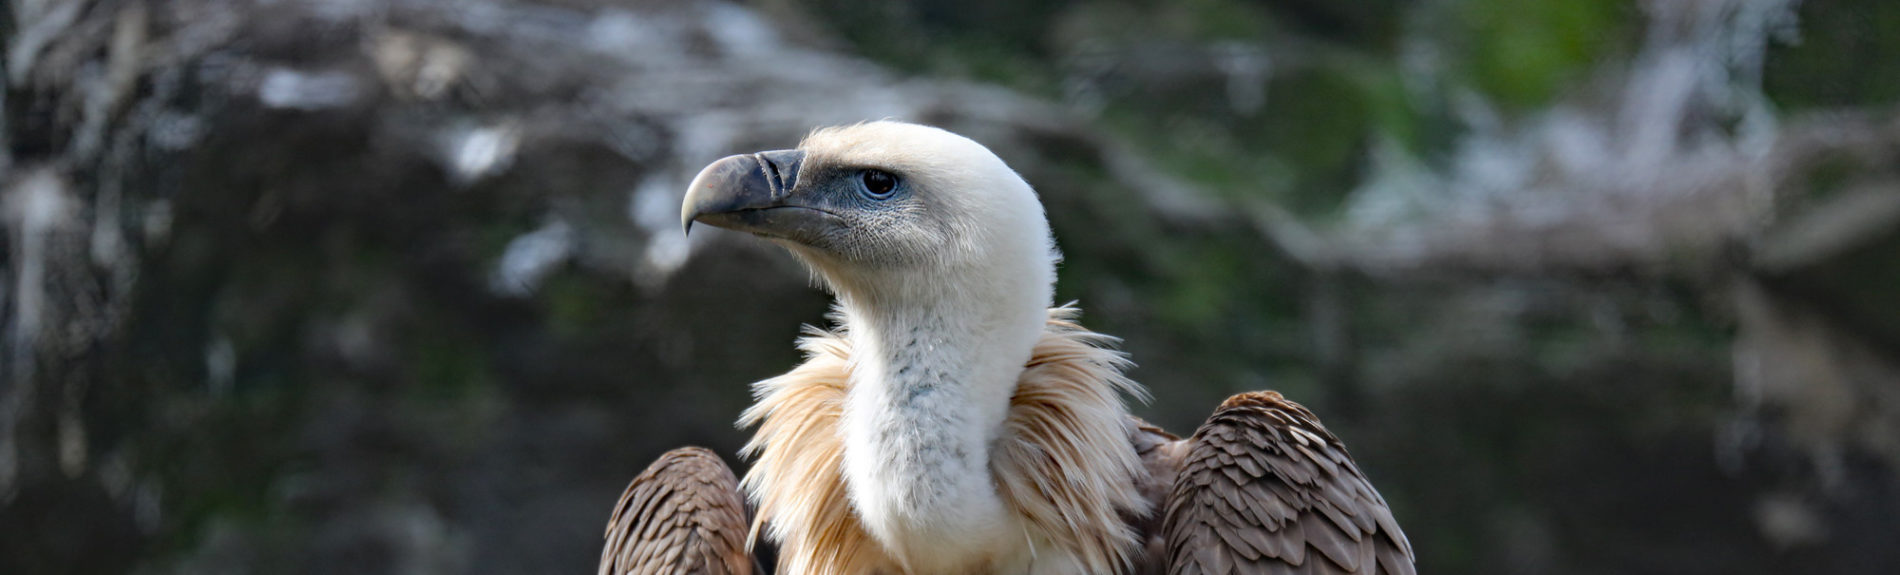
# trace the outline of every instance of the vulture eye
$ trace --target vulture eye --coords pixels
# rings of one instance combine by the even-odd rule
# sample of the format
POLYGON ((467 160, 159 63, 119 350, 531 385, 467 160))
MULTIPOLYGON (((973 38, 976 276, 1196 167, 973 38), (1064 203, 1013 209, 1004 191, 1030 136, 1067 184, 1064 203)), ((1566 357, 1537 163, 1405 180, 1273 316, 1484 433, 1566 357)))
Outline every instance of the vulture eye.
POLYGON ((871 169, 861 172, 861 180, 864 188, 870 197, 881 200, 891 196, 897 184, 897 178, 893 175, 883 171, 871 169))

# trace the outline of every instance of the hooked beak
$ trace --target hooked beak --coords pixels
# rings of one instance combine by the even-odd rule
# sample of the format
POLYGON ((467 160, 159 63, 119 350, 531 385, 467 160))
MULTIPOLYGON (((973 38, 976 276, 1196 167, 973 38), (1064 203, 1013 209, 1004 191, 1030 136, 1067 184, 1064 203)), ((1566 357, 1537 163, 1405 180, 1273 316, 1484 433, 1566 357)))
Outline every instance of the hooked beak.
POLYGON ((835 215, 808 202, 807 194, 794 194, 805 153, 798 150, 781 150, 725 157, 707 166, 693 180, 683 201, 681 217, 683 229, 689 233, 694 222, 701 222, 718 227, 810 244, 841 224, 835 215))

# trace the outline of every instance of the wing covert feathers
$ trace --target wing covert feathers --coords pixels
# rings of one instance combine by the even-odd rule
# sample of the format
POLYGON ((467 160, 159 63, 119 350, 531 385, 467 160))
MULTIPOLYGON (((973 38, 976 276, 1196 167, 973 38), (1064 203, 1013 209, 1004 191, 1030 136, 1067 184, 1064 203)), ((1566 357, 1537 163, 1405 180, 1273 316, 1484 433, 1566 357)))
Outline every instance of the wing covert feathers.
POLYGON ((604 533, 606 541, 598 571, 600 575, 673 575, 677 574, 750 575, 754 567, 746 546, 746 512, 738 483, 731 470, 714 453, 699 447, 685 447, 666 452, 631 482, 620 499, 604 533))
POLYGON ((1339 440, 1329 433, 1310 411, 1274 392, 1251 392, 1230 397, 1186 443, 1187 450, 1165 510, 1166 550, 1170 574, 1363 573, 1414 574, 1412 549, 1382 498, 1360 472, 1339 440))
POLYGON ((1138 479, 1137 486, 1141 497, 1152 505, 1148 513, 1126 515, 1123 520, 1134 527, 1141 537, 1142 558, 1133 573, 1137 575, 1161 575, 1167 573, 1167 541, 1163 527, 1165 516, 1165 506, 1185 457, 1188 442, 1162 429, 1136 417, 1130 416, 1127 421, 1129 440, 1147 473, 1138 479))

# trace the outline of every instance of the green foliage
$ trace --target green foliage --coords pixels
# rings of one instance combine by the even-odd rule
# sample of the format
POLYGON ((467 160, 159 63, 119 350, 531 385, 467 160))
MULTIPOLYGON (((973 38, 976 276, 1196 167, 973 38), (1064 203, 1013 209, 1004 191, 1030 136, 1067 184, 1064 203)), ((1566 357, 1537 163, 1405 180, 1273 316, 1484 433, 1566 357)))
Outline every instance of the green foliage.
POLYGON ((1835 106, 1890 106, 1900 99, 1900 40, 1900 3, 1881 1, 1842 2, 1810 1, 1799 3, 1801 33, 1791 42, 1781 42, 1772 46, 1765 66, 1764 89, 1776 103, 1791 110, 1835 106))
POLYGON ((1115 62, 1105 77, 1092 78, 1103 96, 1100 122, 1170 172, 1222 196, 1249 201, 1269 199, 1306 214, 1331 214, 1360 174, 1367 141, 1380 134, 1410 146, 1422 145, 1421 112, 1407 95, 1390 47, 1400 17, 1395 12, 1307 3, 1282 8, 1241 1, 1030 3, 1043 8, 1011 8, 1009 15, 987 2, 948 12, 933 2, 861 4, 839 0, 813 0, 804 7, 863 53, 912 73, 987 81, 1046 97, 1062 96, 1067 75, 1078 73, 1070 59, 1106 57, 1115 62), (1233 81, 1210 58, 1234 45, 1258 50, 1267 59, 1259 87, 1264 104, 1258 109, 1241 108, 1230 96, 1233 81), (1331 36, 1317 39, 1286 28, 1288 24, 1314 26, 1331 36))
POLYGON ((1563 88, 1583 77, 1593 66, 1619 50, 1631 48, 1630 36, 1635 32, 1633 4, 1601 0, 1545 0, 1534 2, 1518 0, 1464 0, 1457 11, 1459 35, 1469 42, 1460 55, 1462 64, 1478 87, 1503 103, 1524 108, 1546 102, 1563 88))
POLYGON ((1159 26, 1162 33, 1174 37, 1207 41, 1232 40, 1250 41, 1274 36, 1272 15, 1258 5, 1230 0, 1188 0, 1179 2, 1163 2, 1149 6, 1160 13, 1159 26))

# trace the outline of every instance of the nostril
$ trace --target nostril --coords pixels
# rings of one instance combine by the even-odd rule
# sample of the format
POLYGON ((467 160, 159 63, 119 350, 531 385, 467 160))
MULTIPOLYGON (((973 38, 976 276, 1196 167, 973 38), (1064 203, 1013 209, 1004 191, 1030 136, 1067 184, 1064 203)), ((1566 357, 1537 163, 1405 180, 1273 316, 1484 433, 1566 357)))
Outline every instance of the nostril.
POLYGON ((764 175, 768 181, 774 197, 783 196, 786 190, 780 168, 764 153, 753 154, 758 162, 764 175))
POLYGON ((775 197, 784 197, 796 186, 798 174, 802 162, 803 152, 796 150, 762 152, 754 154, 771 187, 775 197))

